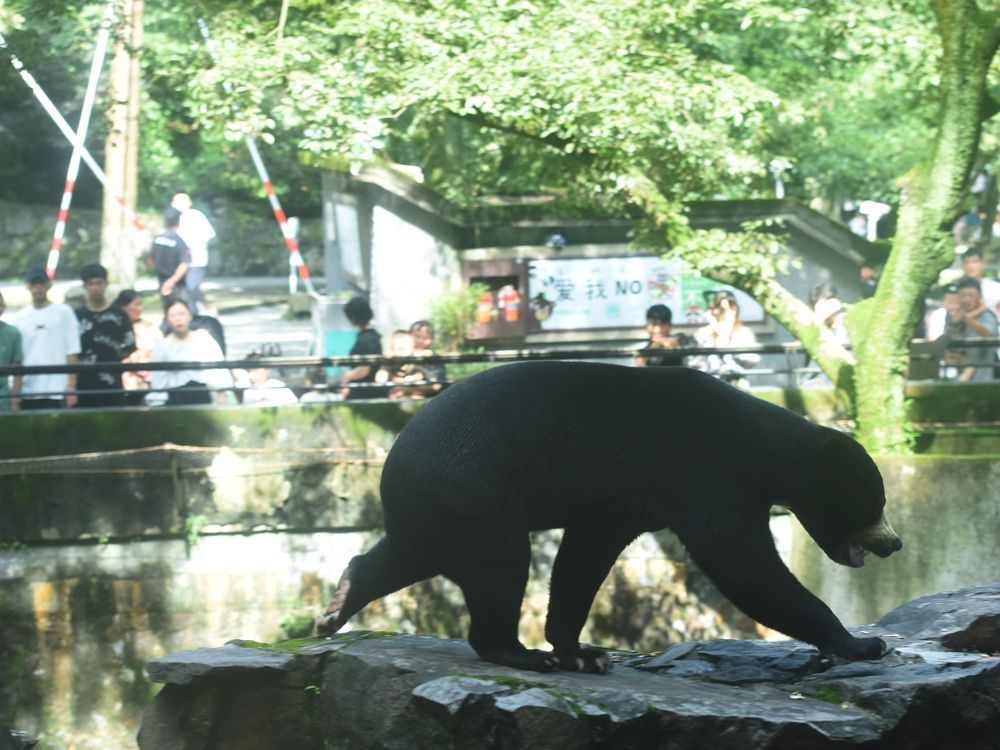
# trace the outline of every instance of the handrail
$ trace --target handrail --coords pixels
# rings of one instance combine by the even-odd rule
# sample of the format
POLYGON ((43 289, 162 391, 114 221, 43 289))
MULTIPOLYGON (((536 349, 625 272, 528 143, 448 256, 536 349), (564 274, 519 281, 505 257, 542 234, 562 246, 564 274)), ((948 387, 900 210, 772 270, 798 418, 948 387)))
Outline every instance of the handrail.
MULTIPOLYGON (((786 354, 786 367, 741 367, 737 377, 752 379, 785 374, 791 383, 797 377, 820 375, 822 370, 808 359, 803 367, 794 367, 788 357, 807 353, 799 342, 792 342, 736 347, 680 347, 676 349, 649 350, 641 348, 644 340, 622 347, 545 348, 438 354, 423 356, 363 355, 288 357, 270 357, 204 362, 108 362, 26 366, 22 365, 0 366, 0 378, 11 375, 58 374, 79 374, 93 372, 159 371, 268 368, 272 369, 398 365, 403 364, 439 364, 496 363, 535 360, 633 359, 642 356, 660 356, 670 353, 693 357, 711 355, 786 354)), ((934 345, 910 354, 911 359, 940 361, 947 349, 994 347, 1000 346, 1000 337, 989 339, 913 339, 910 344, 934 345)), ((400 386, 404 388, 431 385, 450 385, 454 380, 439 381, 410 381, 404 384, 368 382, 309 386, 314 390, 340 392, 346 389, 363 395, 367 390, 381 397, 392 387, 400 386)), ((168 393, 170 389, 125 390, 117 388, 50 392, 13 395, 10 391, 0 392, 0 401, 15 398, 43 398, 62 399, 65 395, 89 396, 168 393)), ((191 391, 214 393, 245 390, 242 385, 192 387, 191 391)), ((955 365, 964 368, 994 368, 997 363, 955 365)), ((282 387, 302 388, 294 383, 282 387)))
MULTIPOLYGON (((39 365, 0 365, 0 375, 75 374, 94 372, 159 371, 185 370, 314 367, 338 367, 389 364, 430 364, 504 362, 532 360, 560 360, 634 358, 644 355, 655 356, 672 353, 694 356, 735 354, 806 354, 799 341, 738 347, 682 347, 675 349, 642 350, 636 345, 608 348, 575 348, 515 349, 478 352, 451 353, 420 356, 360 355, 288 357, 267 357, 233 360, 166 362, 109 362, 39 365)), ((1000 338, 930 340, 914 339, 911 343, 937 343, 942 351, 949 348, 976 348, 1000 346, 1000 338)), ((937 352, 915 352, 910 355, 916 359, 936 358, 937 352)), ((752 367, 745 374, 753 374, 752 367)))

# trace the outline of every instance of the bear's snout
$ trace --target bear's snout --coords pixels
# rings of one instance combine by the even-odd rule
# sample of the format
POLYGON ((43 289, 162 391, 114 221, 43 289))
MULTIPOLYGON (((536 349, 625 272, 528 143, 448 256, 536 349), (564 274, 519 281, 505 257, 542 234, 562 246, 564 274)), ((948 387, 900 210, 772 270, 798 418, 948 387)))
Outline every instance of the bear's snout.
POLYGON ((884 558, 901 549, 903 545, 901 538, 896 534, 884 512, 877 521, 863 530, 855 536, 855 541, 864 548, 884 558))

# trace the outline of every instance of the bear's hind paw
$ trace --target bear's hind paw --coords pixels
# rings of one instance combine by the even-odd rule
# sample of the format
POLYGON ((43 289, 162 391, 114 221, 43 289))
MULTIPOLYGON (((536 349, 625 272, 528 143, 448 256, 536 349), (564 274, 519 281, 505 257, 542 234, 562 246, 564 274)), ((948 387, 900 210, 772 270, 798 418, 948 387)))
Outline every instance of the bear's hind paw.
POLYGON ((831 654, 842 659, 853 661, 875 660, 880 659, 887 653, 888 649, 884 641, 879 637, 859 638, 852 637, 848 640, 838 644, 828 650, 821 650, 826 654, 831 654))
POLYGON ((559 665, 562 670, 601 674, 606 674, 611 670, 612 664, 611 659, 603 649, 592 647, 578 647, 569 653, 559 654, 559 665))
POLYGON ((515 650, 487 649, 476 649, 477 653, 483 660, 509 667, 530 671, 543 672, 556 671, 559 667, 560 662, 554 653, 540 650, 520 648, 515 650))

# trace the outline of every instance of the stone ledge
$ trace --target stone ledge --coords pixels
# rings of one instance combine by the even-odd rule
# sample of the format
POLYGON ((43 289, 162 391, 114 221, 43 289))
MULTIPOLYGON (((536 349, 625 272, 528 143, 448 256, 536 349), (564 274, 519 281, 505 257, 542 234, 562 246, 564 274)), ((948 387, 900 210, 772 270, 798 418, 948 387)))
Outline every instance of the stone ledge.
POLYGON ((872 626, 855 630, 884 637, 893 650, 879 662, 831 663, 810 647, 796 642, 711 641, 683 643, 655 656, 614 652, 615 668, 606 676, 559 672, 542 674, 512 670, 481 662, 464 641, 352 631, 328 640, 306 639, 267 646, 234 643, 222 648, 182 652, 150 662, 150 676, 168 685, 149 707, 138 739, 143 750, 183 747, 243 750, 347 748, 586 748, 766 748, 777 750, 865 747, 990 747, 1000 723, 1000 661, 996 623, 1000 620, 1000 583, 919 599, 900 607, 872 626))

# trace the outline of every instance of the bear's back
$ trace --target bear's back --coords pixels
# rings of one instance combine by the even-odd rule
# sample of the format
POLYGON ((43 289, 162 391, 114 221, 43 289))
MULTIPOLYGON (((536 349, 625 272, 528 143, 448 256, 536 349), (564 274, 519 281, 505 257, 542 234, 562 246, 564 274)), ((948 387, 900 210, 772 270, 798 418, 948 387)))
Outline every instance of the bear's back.
POLYGON ((799 416, 743 392, 704 373, 686 368, 635 368, 588 362, 538 361, 499 366, 459 382, 429 402, 403 429, 385 464, 388 474, 404 467, 409 481, 444 477, 453 472, 477 472, 495 479, 523 476, 525 483, 558 476, 564 484, 606 466, 615 471, 698 471, 721 457, 751 465, 771 461, 777 455, 795 452, 798 434, 818 429, 799 416))

